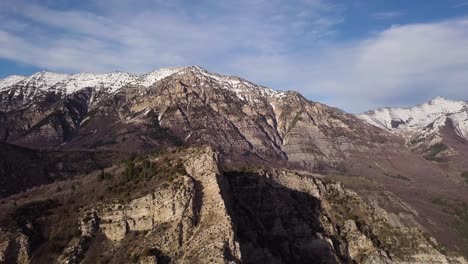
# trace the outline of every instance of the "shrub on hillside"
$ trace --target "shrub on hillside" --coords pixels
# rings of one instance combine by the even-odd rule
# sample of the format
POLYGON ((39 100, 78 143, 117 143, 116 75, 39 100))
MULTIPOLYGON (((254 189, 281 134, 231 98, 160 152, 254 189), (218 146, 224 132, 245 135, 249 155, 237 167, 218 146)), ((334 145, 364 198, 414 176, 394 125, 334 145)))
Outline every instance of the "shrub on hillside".
POLYGON ((443 160, 442 158, 438 156, 440 153, 448 149, 448 148, 444 143, 440 142, 429 147, 428 151, 427 149, 427 153, 424 157, 425 159, 438 162, 442 162, 443 160))
POLYGON ((112 174, 108 173, 110 172, 105 172, 104 170, 100 170, 102 171, 98 174, 97 178, 99 182, 100 181, 108 180, 112 179, 112 174))
POLYGON ((464 172, 460 175, 464 178, 466 183, 468 184, 468 171, 466 171, 464 172))

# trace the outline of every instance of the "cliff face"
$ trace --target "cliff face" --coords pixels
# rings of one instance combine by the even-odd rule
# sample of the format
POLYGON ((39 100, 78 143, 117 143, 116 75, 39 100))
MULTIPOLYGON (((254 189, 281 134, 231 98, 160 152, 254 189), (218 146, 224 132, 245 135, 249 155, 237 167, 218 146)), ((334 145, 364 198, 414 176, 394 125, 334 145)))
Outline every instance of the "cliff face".
POLYGON ((379 146, 384 142, 396 142, 386 133, 352 116, 330 107, 309 101, 296 92, 280 92, 256 85, 240 78, 214 74, 197 67, 180 68, 162 79, 155 79, 155 83, 125 82, 117 89, 104 89, 99 85, 79 87, 67 93, 59 87, 69 85, 65 81, 54 83, 39 81, 20 82, 0 90, 0 100, 4 106, 0 114, 0 137, 3 141, 24 146, 45 148, 58 147, 65 149, 93 149, 144 150, 163 145, 186 144, 208 144, 223 152, 257 156, 260 160, 276 161, 281 160, 299 163, 309 168, 338 167, 347 155, 348 150, 379 146))
MULTIPOLYGON (((71 186, 82 186, 70 192, 62 182, 60 193, 49 190, 58 186, 47 186, 39 192, 32 191, 24 196, 15 197, 16 204, 3 203, 0 209, 10 213, 1 219, 0 262, 34 263, 43 262, 45 257, 49 262, 66 263, 93 263, 105 261, 112 263, 127 263, 131 261, 146 263, 306 263, 314 262, 335 263, 466 263, 463 259, 443 254, 437 243, 418 228, 407 228, 390 224, 387 213, 377 205, 365 201, 355 193, 344 188, 342 184, 317 178, 312 175, 283 170, 219 171, 218 155, 209 148, 186 149, 176 155, 151 157, 134 166, 145 168, 161 159, 177 168, 180 161, 184 169, 173 170, 165 169, 164 175, 132 179, 143 183, 130 182, 128 187, 133 186, 131 194, 119 199, 121 191, 105 191, 109 197, 101 198, 98 187, 113 188, 113 183, 121 180, 117 174, 110 180, 96 180, 96 175, 82 177, 71 186), (68 211, 68 217, 61 215, 66 206, 60 199, 76 199, 78 215, 68 211), (92 187, 100 198, 87 197, 88 201, 80 202, 79 197, 89 192, 92 187), (75 230, 70 237, 61 227, 75 230), (44 200, 44 193, 48 193, 48 200, 44 200)), ((121 171, 117 166, 108 173, 121 171)))
MULTIPOLYGON (((108 240, 122 243, 130 232, 148 232, 145 241, 136 241, 141 246, 145 245, 149 248, 155 247, 159 252, 163 252, 164 256, 157 256, 162 259, 169 259, 174 263, 223 263, 228 257, 234 260, 240 260, 240 252, 234 236, 234 231, 217 183, 219 173, 214 154, 209 149, 195 151, 185 157, 185 165, 188 175, 179 177, 166 188, 159 189, 147 195, 130 201, 126 203, 114 203, 93 207, 86 211, 86 217, 82 219, 80 227, 82 234, 78 241, 95 237, 98 232, 102 232, 108 240)), ((69 254, 63 258, 64 264, 79 257, 74 253, 81 245, 73 240, 66 250, 69 254)))
POLYGON ((226 179, 229 183, 229 191, 231 202, 230 210, 237 231, 243 259, 247 263, 265 262, 270 263, 310 263, 320 259, 322 263, 465 263, 463 258, 449 257, 440 252, 440 247, 434 240, 415 227, 396 226, 390 223, 387 212, 375 203, 365 202, 359 195, 347 189, 340 183, 326 181, 310 176, 288 171, 259 171, 255 172, 232 172, 226 174, 226 179))

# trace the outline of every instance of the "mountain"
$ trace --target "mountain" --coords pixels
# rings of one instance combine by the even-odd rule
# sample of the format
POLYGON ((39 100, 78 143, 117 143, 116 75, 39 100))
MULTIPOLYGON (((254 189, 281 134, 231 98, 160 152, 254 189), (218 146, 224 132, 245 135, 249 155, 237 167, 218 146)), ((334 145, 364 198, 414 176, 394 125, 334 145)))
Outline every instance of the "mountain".
POLYGON ((427 159, 435 162, 442 163, 449 173, 458 173, 468 170, 468 165, 466 161, 468 154, 468 102, 447 100, 441 97, 437 97, 429 102, 410 108, 383 108, 369 111, 364 114, 357 116, 368 123, 405 138, 408 146, 415 151, 420 153, 427 159))
POLYGON ((73 149, 77 148, 98 149, 150 149, 160 145, 187 143, 191 144, 206 143, 217 146, 219 150, 245 155, 253 155, 262 160, 289 160, 310 167, 339 166, 346 156, 343 152, 353 148, 354 143, 364 146, 386 139, 385 133, 364 124, 353 116, 322 104, 309 101, 296 92, 280 92, 256 85, 240 78, 209 73, 197 66, 173 69, 162 69, 145 75, 128 78, 128 74, 93 75, 94 82, 77 82, 77 76, 41 72, 4 87, 0 93, 3 111, 0 115, 0 138, 9 143, 31 147, 73 149), (148 78, 157 81, 148 86, 148 82, 132 82, 148 78), (104 82, 115 86, 107 87, 104 82))
POLYGON ((110 91, 115 91, 123 86, 131 84, 135 85, 148 86, 159 80, 164 78, 183 69, 181 68, 165 68, 142 75, 134 75, 123 72, 116 72, 101 74, 86 73, 70 74, 65 74, 41 71, 31 76, 22 76, 14 75, 0 81, 0 91, 4 90, 8 90, 14 85, 27 88, 21 91, 26 97, 30 96, 34 96, 42 91, 54 91, 63 94, 70 94, 87 87, 93 87, 98 89, 102 89, 110 91))
MULTIPOLYGON (((168 151, 172 153, 188 147, 198 148, 208 146, 216 155, 216 162, 221 174, 242 176, 240 182, 259 182, 259 186, 277 187, 278 182, 258 180, 266 175, 257 171, 272 171, 269 175, 281 175, 280 171, 285 170, 287 175, 297 174, 327 182, 340 181, 364 201, 384 210, 386 221, 394 227, 418 230, 433 237, 448 250, 468 254, 467 218, 468 184, 462 176, 468 169, 463 162, 462 150, 466 141, 447 125, 439 129, 451 153, 451 161, 441 162, 427 158, 427 152, 409 146, 407 137, 390 129, 366 122, 363 118, 320 103, 311 101, 294 91, 275 91, 240 78, 212 73, 200 67, 163 68, 144 75, 133 75, 126 73, 92 74, 61 74, 42 72, 28 77, 14 76, 0 81, 0 141, 6 144, 42 152, 67 153, 83 153, 109 159, 113 164, 108 167, 96 166, 94 172, 79 176, 75 173, 65 174, 57 179, 49 177, 20 188, 13 188, 10 194, 40 185, 47 185, 3 199, 6 204, 16 202, 25 205, 36 199, 42 200, 63 182, 76 181, 86 185, 90 177, 108 178, 102 170, 109 171, 118 182, 102 180, 98 188, 118 190, 115 196, 99 191, 103 201, 106 196, 141 198, 158 188, 159 178, 150 178, 147 189, 139 178, 134 186, 120 187, 122 174, 143 170, 141 165, 125 168, 117 159, 128 163, 131 156, 151 157, 155 154, 168 151)), ((273 233, 264 233, 258 240, 249 235, 257 229, 273 228, 278 223, 260 224, 268 219, 268 214, 256 215, 257 208, 249 207, 248 201, 260 197, 234 196, 238 192, 247 192, 264 188, 247 185, 241 188, 229 181, 219 183, 222 193, 230 186, 238 191, 222 198, 224 202, 241 201, 244 207, 226 207, 229 217, 238 219, 240 224, 233 224, 236 240, 248 260, 262 250, 259 261, 270 262, 279 249, 273 233)), ((283 205, 282 211, 294 210, 299 215, 304 208, 293 206, 303 194, 291 191, 306 183, 294 181, 294 176, 281 179, 286 192, 266 192, 269 198, 283 205)), ((327 256, 339 262, 346 262, 350 258, 343 245, 330 238, 336 252, 327 256)), ((99 199, 88 201, 85 196, 73 195, 73 200, 82 199, 75 209, 85 211, 92 206, 99 212, 99 199)), ((382 248, 382 242, 373 239, 373 231, 356 223, 357 227, 368 239, 377 253, 382 248)), ((296 234, 290 223, 280 234, 294 240, 296 234)), ((293 263, 302 252, 298 255, 278 258, 278 263, 293 263)), ((227 242, 234 262, 237 256, 231 242, 227 242)), ((194 180, 195 187, 208 191, 208 187, 194 180)), ((145 167, 145 175, 160 174, 145 167)), ((308 216, 297 216, 304 221, 317 221, 308 216)), ((340 212, 359 209, 346 205, 340 212)), ((178 163, 169 159, 158 166, 178 163)), ((166 188, 176 187, 170 182, 166 182, 166 188)), ((125 203, 114 206, 125 208, 130 205, 125 203)), ((163 170, 170 177, 176 172, 163 170)), ((117 210, 115 214, 126 214, 124 210, 117 210)), ((10 165, 18 167, 26 166, 22 163, 10 165)), ((22 176, 9 174, 2 177, 16 177, 22 176)), ((68 201, 57 198, 61 205, 68 201)), ((346 215, 343 220, 342 224, 352 216, 346 215)), ((323 193, 331 190, 318 187, 323 193)), ((280 220, 287 217, 278 212, 280 220)), ((308 237, 300 247, 310 242, 308 237)), ((85 194, 94 192, 87 187, 85 194)), ((353 258, 361 264, 364 259, 353 258)), ((267 211, 272 208, 267 206, 261 209, 267 211)), ((170 255, 175 260, 181 255, 170 255)), ((34 159, 31 163, 42 162, 34 159)), ((204 198, 197 195, 195 200, 204 198)), ((355 242, 361 241, 358 235, 355 242)))
POLYGON ((468 140, 468 102, 447 100, 441 97, 437 97, 429 102, 410 108, 382 108, 369 111, 364 114, 358 116, 369 123, 394 133, 407 137, 411 140, 426 139, 431 138, 431 140, 440 140, 440 129, 450 122, 456 134, 461 137, 468 140))

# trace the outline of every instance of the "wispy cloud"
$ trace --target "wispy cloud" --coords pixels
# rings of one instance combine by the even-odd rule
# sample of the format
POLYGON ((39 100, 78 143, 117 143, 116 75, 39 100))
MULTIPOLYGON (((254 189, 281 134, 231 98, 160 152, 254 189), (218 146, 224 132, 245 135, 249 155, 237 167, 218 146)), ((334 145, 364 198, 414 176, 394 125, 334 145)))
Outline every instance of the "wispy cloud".
POLYGON ((311 99, 316 98, 320 101, 355 112, 365 111, 370 108, 388 105, 408 105, 427 100, 440 96, 457 99, 468 99, 468 45, 468 19, 458 19, 434 23, 394 26, 363 40, 325 47, 320 53, 302 54, 292 54, 280 57, 239 58, 236 66, 245 70, 247 75, 258 76, 262 79, 273 78, 275 82, 300 91, 311 99))
MULTIPOLYGON (((468 52, 468 19, 458 19, 435 23, 403 25, 389 28, 369 39, 341 49, 340 53, 344 52, 348 58, 347 62, 341 70, 345 82, 328 82, 332 86, 341 86, 349 82, 347 89, 334 89, 342 98, 337 100, 345 101, 343 96, 354 96, 357 102, 361 101, 363 105, 380 105, 420 101, 427 100, 439 95, 459 99, 468 99, 468 52)), ((335 58, 334 65, 341 65, 340 58, 335 58)), ((354 107, 358 110, 365 110, 358 107, 354 107)), ((352 101, 347 102, 349 108, 352 101)))
POLYGON ((456 4, 452 7, 457 8, 468 7, 468 1, 465 1, 461 2, 457 4, 456 4))
POLYGON ((372 18, 382 20, 391 19, 404 16, 406 13, 403 11, 386 11, 384 12, 377 12, 372 14, 372 18))
POLYGON ((11 3, 2 5, 3 13, 14 26, 23 25, 22 29, 14 30, 12 26, 0 25, 2 35, 0 56, 6 58, 53 70, 78 71, 106 71, 119 69, 134 72, 145 72, 164 65, 198 64, 219 65, 219 58, 226 58, 235 54, 242 56, 246 54, 276 54, 283 53, 294 47, 296 41, 300 38, 311 43, 331 34, 334 26, 343 21, 337 9, 321 0, 296 0, 294 5, 277 0, 267 2, 259 0, 254 1, 240 0, 233 6, 230 2, 209 0, 205 8, 212 8, 211 12, 201 12, 202 6, 174 1, 169 4, 164 1, 145 1, 145 5, 131 1, 119 0, 109 6, 108 1, 93 0, 93 12, 80 9, 55 9, 36 4, 5 0, 11 3))

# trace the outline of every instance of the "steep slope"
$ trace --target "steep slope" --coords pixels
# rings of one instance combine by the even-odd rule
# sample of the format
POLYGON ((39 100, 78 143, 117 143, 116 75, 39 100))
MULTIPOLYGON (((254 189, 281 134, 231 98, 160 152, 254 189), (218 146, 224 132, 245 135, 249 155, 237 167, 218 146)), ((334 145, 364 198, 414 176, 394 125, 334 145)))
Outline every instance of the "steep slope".
MULTIPOLYGON (((318 103, 311 102, 295 92, 278 92, 254 84, 239 78, 210 73, 198 67, 186 67, 171 71, 167 69, 158 70, 158 76, 166 76, 162 72, 173 73, 160 80, 153 78, 156 82, 147 88, 142 81, 138 83, 123 82, 120 89, 104 89, 98 86, 84 86, 71 92, 61 92, 60 87, 69 85, 70 77, 51 78, 55 81, 22 81, 3 88, 2 96, 5 110, 0 116, 0 136, 7 142, 20 145, 39 147, 84 148, 145 149, 163 144, 192 143, 208 143, 223 151, 246 155, 252 154, 262 160, 288 160, 310 168, 337 167, 346 156, 345 152, 356 145, 360 147, 371 146, 390 139, 381 131, 365 124, 352 116, 318 103), (27 91, 35 89, 34 96, 21 96, 27 91)), ((40 76, 51 75, 42 72, 40 76)))
POLYGON ((442 252, 440 247, 420 229, 392 225, 388 220, 388 214, 376 205, 366 202, 355 193, 344 188, 341 184, 322 180, 311 175, 284 170, 219 171, 218 154, 208 148, 189 149, 138 157, 106 170, 103 177, 97 172, 69 181, 54 184, 4 200, 1 205, 0 261, 26 263, 261 263, 467 263, 463 258, 442 252))
POLYGON ((0 143, 0 199, 8 196, 28 189, 37 186, 51 183, 54 181, 61 180, 92 171, 110 166, 116 160, 120 159, 118 153, 99 151, 46 151, 34 150, 3 143, 0 143))

